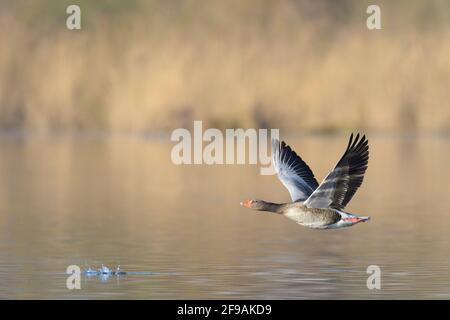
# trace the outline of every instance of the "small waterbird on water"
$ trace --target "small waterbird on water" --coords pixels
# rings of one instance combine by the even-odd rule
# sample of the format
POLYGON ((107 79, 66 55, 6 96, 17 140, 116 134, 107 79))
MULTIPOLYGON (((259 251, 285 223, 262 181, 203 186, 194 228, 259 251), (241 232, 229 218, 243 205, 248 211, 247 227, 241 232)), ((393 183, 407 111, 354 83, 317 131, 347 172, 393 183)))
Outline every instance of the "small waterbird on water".
POLYGON ((273 165, 281 182, 288 190, 291 196, 292 202, 280 204, 268 202, 261 200, 246 200, 240 203, 243 207, 261 211, 266 211, 284 215, 303 226, 316 229, 333 229, 352 226, 360 222, 368 221, 371 217, 362 217, 343 211, 363 181, 364 175, 368 165, 369 153, 368 139, 364 136, 357 134, 355 138, 351 134, 346 151, 333 169, 319 185, 309 167, 284 141, 272 139, 272 159, 273 165))

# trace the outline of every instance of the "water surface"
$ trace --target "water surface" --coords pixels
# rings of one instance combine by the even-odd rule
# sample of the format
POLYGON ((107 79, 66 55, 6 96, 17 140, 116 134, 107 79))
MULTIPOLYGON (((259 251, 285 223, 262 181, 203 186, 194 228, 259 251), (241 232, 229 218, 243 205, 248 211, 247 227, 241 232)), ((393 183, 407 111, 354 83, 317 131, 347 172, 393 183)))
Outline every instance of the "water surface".
MULTIPOLYGON (((330 299, 422 298, 431 299, 450 299, 450 139, 443 137, 402 137, 374 135, 370 138, 371 155, 365 181, 346 209, 351 212, 372 217, 371 221, 348 229, 323 231, 306 229, 280 216, 253 212, 240 207, 238 202, 249 197, 280 202, 289 201, 289 194, 275 176, 261 176, 257 165, 177 166, 170 161, 171 142, 166 139, 83 137, 0 138, 0 298, 39 298, 157 299, 230 298, 295 299, 309 298, 330 299), (134 275, 104 279, 82 276, 81 290, 67 290, 65 270, 71 264, 98 267, 102 264, 114 267, 119 263, 125 271, 156 273, 151 275, 134 275), (368 265, 378 265, 381 269, 381 290, 367 290, 368 265)), ((311 166, 320 182, 346 147, 346 137, 303 136, 287 138, 289 142, 311 166)))

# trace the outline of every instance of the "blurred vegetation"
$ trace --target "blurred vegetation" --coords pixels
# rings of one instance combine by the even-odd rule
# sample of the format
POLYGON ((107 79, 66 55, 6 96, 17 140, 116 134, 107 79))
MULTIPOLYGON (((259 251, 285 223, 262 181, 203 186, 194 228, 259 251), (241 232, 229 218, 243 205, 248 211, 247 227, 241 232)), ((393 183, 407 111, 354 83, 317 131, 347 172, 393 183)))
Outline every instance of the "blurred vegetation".
POLYGON ((190 126, 193 119, 202 119, 206 125, 218 127, 276 127, 292 131, 332 131, 358 128, 395 131, 450 131, 450 0, 368 1, 221 0, 150 0, 101 0, 58 0, 10 1, 0 0, 0 128, 32 130, 99 130, 132 132, 150 130, 168 130, 182 126, 190 126), (82 30, 66 30, 66 6, 77 3, 82 9, 82 30), (367 5, 379 4, 382 11, 382 30, 370 31, 366 29, 367 5))

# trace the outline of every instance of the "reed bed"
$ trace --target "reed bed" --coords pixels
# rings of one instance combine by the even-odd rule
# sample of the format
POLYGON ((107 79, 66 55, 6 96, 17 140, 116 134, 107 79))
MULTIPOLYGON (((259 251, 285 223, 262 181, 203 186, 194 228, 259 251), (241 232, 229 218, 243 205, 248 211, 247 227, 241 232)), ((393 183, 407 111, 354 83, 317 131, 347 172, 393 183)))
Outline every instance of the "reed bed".
POLYGON ((450 5, 448 1, 411 1, 390 3, 381 1, 383 30, 369 31, 365 26, 367 4, 363 1, 199 1, 132 1, 126 6, 120 1, 102 1, 101 5, 86 1, 42 1, 34 1, 32 7, 1 1, 0 26, 0 128, 43 131, 102 130, 110 132, 158 131, 191 126, 193 120, 203 120, 205 127, 276 127, 288 131, 337 131, 357 128, 382 131, 417 131, 450 132, 450 5), (72 31, 65 28, 65 5, 78 2, 82 9, 82 30, 72 31))

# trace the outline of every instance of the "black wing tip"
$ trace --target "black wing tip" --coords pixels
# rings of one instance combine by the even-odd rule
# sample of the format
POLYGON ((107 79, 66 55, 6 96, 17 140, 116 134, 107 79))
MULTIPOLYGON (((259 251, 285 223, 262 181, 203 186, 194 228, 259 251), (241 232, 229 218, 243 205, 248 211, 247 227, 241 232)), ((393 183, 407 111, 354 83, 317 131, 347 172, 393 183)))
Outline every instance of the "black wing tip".
POLYGON ((299 157, 301 159, 295 151, 295 150, 290 147, 285 141, 281 140, 279 146, 280 144, 280 151, 283 153, 287 153, 289 155, 293 155, 295 157, 299 157))
POLYGON ((350 151, 351 150, 358 151, 362 150, 365 146, 368 146, 368 140, 365 134, 359 134, 361 133, 357 132, 355 138, 352 137, 354 137, 354 133, 352 132, 350 136, 348 146, 346 152, 346 153, 350 151))

